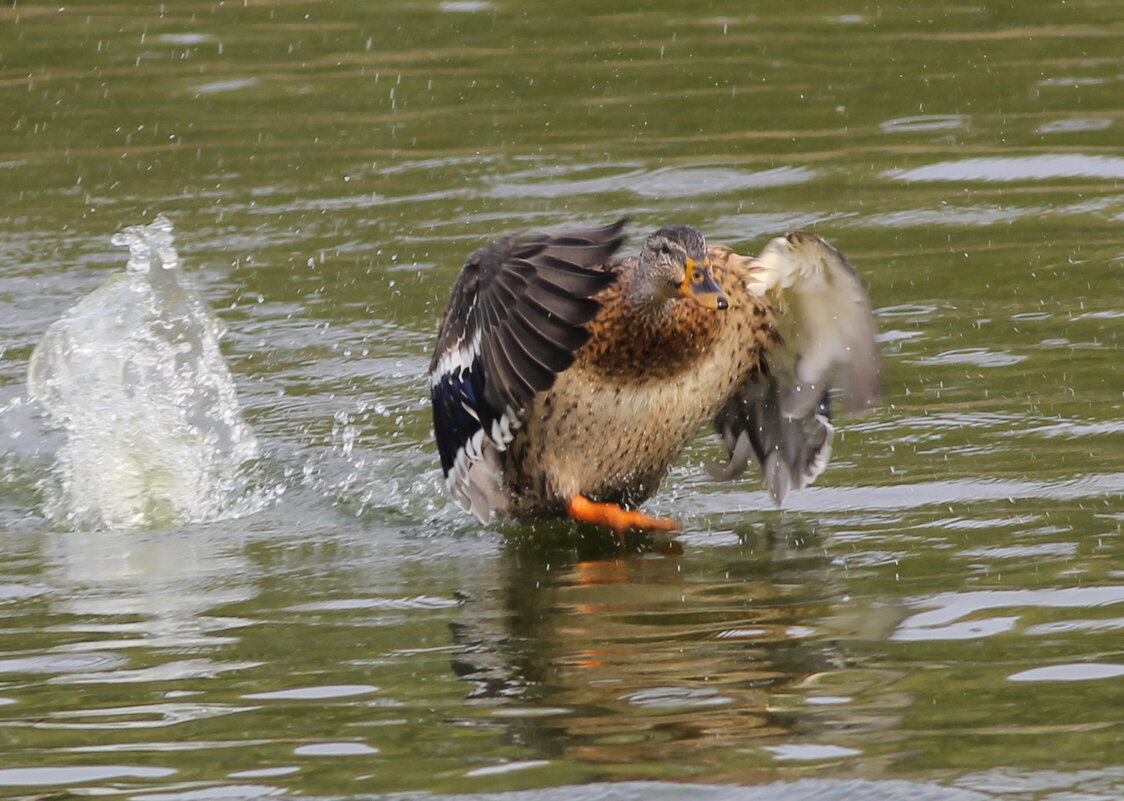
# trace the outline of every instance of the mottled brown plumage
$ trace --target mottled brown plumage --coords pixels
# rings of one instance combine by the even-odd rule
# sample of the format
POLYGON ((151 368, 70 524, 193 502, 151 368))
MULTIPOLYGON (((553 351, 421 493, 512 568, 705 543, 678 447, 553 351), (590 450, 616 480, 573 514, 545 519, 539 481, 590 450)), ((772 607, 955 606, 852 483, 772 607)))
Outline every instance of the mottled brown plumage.
POLYGON ((707 310, 685 297, 669 300, 662 308, 639 313, 627 298, 628 285, 638 266, 636 257, 609 266, 620 274, 620 281, 595 296, 603 308, 589 325, 592 337, 576 354, 575 362, 527 412, 524 433, 513 441, 504 470, 505 483, 513 490, 510 514, 524 516, 561 513, 574 495, 634 507, 650 497, 679 453, 715 414, 742 381, 761 374, 763 356, 778 343, 771 310, 745 288, 750 276, 743 266, 712 260, 715 281, 726 290, 730 305, 725 311, 707 310))
MULTIPOLYGON (((852 390, 852 408, 869 407, 877 393, 877 351, 869 305, 849 263, 820 238, 800 233, 773 241, 759 259, 740 256, 724 246, 707 246, 698 230, 672 225, 650 234, 639 256, 582 264, 575 251, 556 250, 576 262, 564 268, 575 286, 568 341, 578 343, 565 355, 556 341, 550 347, 556 370, 536 363, 521 382, 480 355, 512 348, 512 320, 524 319, 527 304, 539 308, 530 289, 524 296, 497 290, 496 282, 536 287, 546 266, 523 266, 555 241, 548 237, 503 240, 469 262, 449 304, 431 369, 436 431, 453 496, 486 523, 493 510, 511 518, 567 514, 621 530, 629 526, 668 528, 674 523, 617 508, 634 509, 657 489, 668 468, 705 423, 713 420, 732 456, 721 477, 734 478, 753 458, 777 500, 815 478, 828 459, 832 429, 827 418, 827 387, 841 383, 852 390), (492 309, 490 317, 480 317, 479 304, 492 309), (466 288, 466 273, 479 282, 466 288)), ((619 226, 559 236, 559 240, 595 243, 601 253, 614 246, 619 226)), ((554 325, 552 315, 539 312, 538 329, 554 325)))

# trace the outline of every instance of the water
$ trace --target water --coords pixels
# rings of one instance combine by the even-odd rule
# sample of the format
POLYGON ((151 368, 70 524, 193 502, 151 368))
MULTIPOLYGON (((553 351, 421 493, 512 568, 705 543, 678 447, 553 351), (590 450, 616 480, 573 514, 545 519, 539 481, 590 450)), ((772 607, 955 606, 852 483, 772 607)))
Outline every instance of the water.
POLYGON ((67 7, 23 3, 0 10, 0 96, 10 123, 0 128, 0 612, 0 786, 14 798, 62 792, 167 799, 525 791, 570 801, 612 792, 620 797, 1009 799, 1118 798, 1124 791, 1120 757, 1124 384, 1118 349, 1121 326, 1120 66, 1124 15, 1105 4, 1027 2, 1012 8, 718 4, 609 10, 594 4, 426 3, 397 8, 343 1, 317 3, 67 7), (884 352, 885 402, 870 415, 842 420, 831 467, 778 513, 756 482, 713 485, 702 468, 722 455, 712 439, 699 439, 649 506, 688 525, 676 544, 626 547, 561 523, 480 529, 444 495, 430 435, 424 376, 439 310, 466 254, 507 231, 633 218, 633 248, 653 226, 682 221, 747 252, 795 226, 815 229, 848 255, 870 287, 884 352), (109 234, 167 212, 182 262, 227 332, 219 344, 260 457, 242 475, 263 502, 255 513, 137 529, 100 530, 52 515, 50 481, 67 441, 25 389, 29 359, 50 326, 121 267, 109 234))
POLYGON ((66 432, 66 442, 58 452, 57 486, 46 504, 47 512, 75 528, 165 527, 215 519, 232 510, 252 511, 246 464, 258 455, 256 439, 243 420, 233 381, 220 350, 221 323, 180 268, 169 219, 160 215, 150 226, 129 226, 112 241, 131 250, 126 272, 116 274, 64 313, 48 330, 31 355, 28 370, 28 392, 66 432))

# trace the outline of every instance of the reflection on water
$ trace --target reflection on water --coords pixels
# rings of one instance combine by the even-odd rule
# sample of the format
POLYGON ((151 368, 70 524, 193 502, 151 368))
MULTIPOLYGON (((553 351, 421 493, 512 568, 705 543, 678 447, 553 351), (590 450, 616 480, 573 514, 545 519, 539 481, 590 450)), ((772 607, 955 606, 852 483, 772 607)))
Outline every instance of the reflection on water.
MULTIPOLYGON (((238 642, 234 633, 250 621, 209 613, 217 607, 250 599, 254 592, 247 586, 230 584, 229 577, 247 569, 246 559, 214 536, 184 537, 181 532, 169 531, 144 536, 131 532, 98 531, 61 533, 44 542, 44 578, 53 587, 67 587, 66 596, 52 598, 53 629, 58 640, 51 653, 38 657, 40 671, 51 674, 46 682, 77 703, 62 705, 31 725, 43 730, 112 731, 167 729, 249 710, 245 705, 170 699, 198 694, 180 689, 201 681, 216 680, 259 668, 260 661, 222 658, 222 649, 238 642), (160 688, 141 704, 135 688, 160 688)), ((31 667, 14 659, 5 672, 28 673, 31 667)))
MULTIPOLYGON (((506 731, 511 738, 555 759, 616 766, 626 775, 631 764, 664 764, 667 777, 678 773, 674 765, 701 767, 740 781, 774 760, 797 759, 796 752, 772 745, 793 737, 812 736, 820 745, 801 752, 804 760, 860 756, 874 733, 892 728, 908 698, 868 702, 861 696, 893 680, 893 673, 850 671, 835 638, 855 636, 856 610, 838 608, 842 592, 837 573, 817 534, 783 529, 750 535, 758 541, 720 550, 726 558, 720 579, 676 557, 643 552, 633 557, 566 559, 568 551, 512 542, 502 595, 470 594, 452 633, 461 650, 452 667, 472 688, 467 696, 478 710, 464 725, 506 731)), ((877 613, 861 623, 864 637, 875 636, 877 613)))

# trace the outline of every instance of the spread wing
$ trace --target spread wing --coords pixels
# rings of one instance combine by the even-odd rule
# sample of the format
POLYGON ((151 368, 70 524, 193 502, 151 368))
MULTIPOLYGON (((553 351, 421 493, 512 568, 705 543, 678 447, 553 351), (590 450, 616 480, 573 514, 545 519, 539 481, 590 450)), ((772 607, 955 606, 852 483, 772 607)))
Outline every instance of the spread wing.
POLYGON ((586 327, 601 307, 592 297, 616 280, 615 272, 597 268, 605 263, 622 243, 625 219, 603 228, 550 235, 528 235, 505 238, 472 254, 455 282, 442 320, 429 374, 435 436, 447 485, 455 500, 486 524, 493 509, 504 509, 505 501, 500 489, 501 454, 522 422, 525 411, 536 394, 553 386, 556 376, 574 362, 574 352, 588 341, 590 334, 586 327))
POLYGON ((771 240, 757 259, 748 259, 721 249, 727 258, 739 261, 750 291, 764 299, 773 310, 780 342, 766 357, 764 376, 752 376, 742 383, 715 418, 715 426, 731 454, 730 462, 715 472, 716 477, 732 478, 742 473, 751 458, 760 465, 765 482, 778 504, 791 489, 801 489, 820 475, 830 457, 833 428, 830 421, 831 390, 838 390, 848 411, 860 412, 873 406, 880 393, 880 366, 875 324, 867 294, 855 270, 841 253, 819 237, 803 231, 771 240))
POLYGON ((872 407, 880 395, 880 363, 875 324, 867 294, 855 270, 844 256, 820 237, 806 232, 798 232, 770 241, 758 258, 759 269, 749 288, 767 301, 777 314, 777 328, 786 344, 771 365, 784 370, 793 383, 781 400, 783 413, 793 415, 801 414, 817 405, 823 393, 830 387, 839 388, 850 412, 860 412, 872 407))

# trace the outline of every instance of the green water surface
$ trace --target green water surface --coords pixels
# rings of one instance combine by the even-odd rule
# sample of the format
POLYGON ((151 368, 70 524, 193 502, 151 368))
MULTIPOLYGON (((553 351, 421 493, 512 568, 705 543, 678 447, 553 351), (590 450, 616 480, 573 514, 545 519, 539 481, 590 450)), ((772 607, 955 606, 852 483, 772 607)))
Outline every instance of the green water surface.
POLYGON ((155 3, 5 3, 0 10, 0 795, 29 798, 109 795, 159 801, 553 789, 542 797, 571 801, 614 789, 621 798, 1113 799, 1124 796, 1124 501, 1124 5, 1036 0, 1007 5, 715 2, 261 2, 155 3), (777 511, 755 480, 715 486, 699 466, 722 455, 714 438, 699 438, 648 507, 686 522, 675 543, 630 542, 628 548, 568 523, 481 528, 445 496, 432 443, 424 375, 439 312, 465 255, 507 231, 605 222, 631 217, 632 249, 652 227, 681 221, 748 253, 782 232, 808 227, 842 248, 869 285, 884 348, 885 399, 871 415, 841 420, 833 464, 814 486, 777 511), (263 457, 249 469, 257 503, 237 518, 172 530, 79 531, 46 515, 61 436, 25 394, 27 358, 49 324, 125 262, 109 235, 161 212, 174 220, 180 254, 229 330, 222 344, 263 457))

